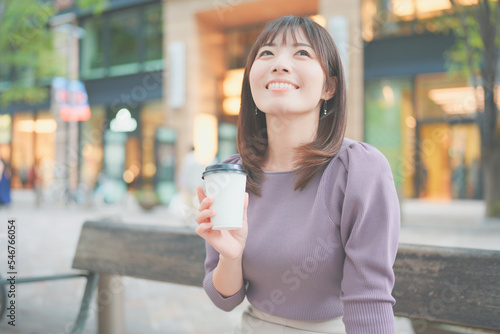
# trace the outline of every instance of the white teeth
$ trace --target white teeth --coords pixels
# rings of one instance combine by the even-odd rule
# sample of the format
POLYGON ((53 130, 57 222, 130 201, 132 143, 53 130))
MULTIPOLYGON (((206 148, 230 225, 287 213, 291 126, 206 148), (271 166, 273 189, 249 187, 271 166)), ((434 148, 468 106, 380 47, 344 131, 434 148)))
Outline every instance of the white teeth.
POLYGON ((273 82, 268 85, 268 89, 296 89, 296 87, 292 85, 287 83, 283 83, 273 82))

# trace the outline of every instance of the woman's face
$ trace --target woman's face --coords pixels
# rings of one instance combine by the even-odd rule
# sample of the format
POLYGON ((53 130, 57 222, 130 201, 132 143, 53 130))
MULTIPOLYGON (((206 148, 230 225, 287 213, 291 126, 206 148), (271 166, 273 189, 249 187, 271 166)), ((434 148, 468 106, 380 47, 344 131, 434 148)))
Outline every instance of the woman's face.
POLYGON ((295 32, 297 44, 296 45, 290 33, 286 37, 286 44, 282 44, 283 38, 282 33, 278 34, 273 42, 264 44, 258 51, 256 58, 250 70, 249 77, 250 86, 253 98, 258 108, 266 114, 282 114, 319 112, 322 100, 328 100, 333 96, 333 92, 329 93, 325 89, 325 75, 318 58, 301 29, 295 32))

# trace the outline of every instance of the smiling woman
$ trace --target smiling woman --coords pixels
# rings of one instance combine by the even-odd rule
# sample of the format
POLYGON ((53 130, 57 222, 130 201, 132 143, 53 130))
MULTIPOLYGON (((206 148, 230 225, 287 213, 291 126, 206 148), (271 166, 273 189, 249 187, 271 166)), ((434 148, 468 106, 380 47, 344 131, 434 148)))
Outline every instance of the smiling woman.
POLYGON ((391 292, 394 282, 393 266, 397 250, 400 220, 398 199, 391 170, 386 158, 372 146, 344 138, 347 115, 344 73, 337 48, 328 32, 309 18, 288 16, 271 21, 257 39, 249 54, 243 78, 240 111, 238 121, 238 154, 227 158, 224 163, 240 164, 248 174, 247 185, 248 198, 245 202, 242 228, 221 231, 213 229, 212 218, 218 214, 213 207, 214 198, 207 197, 202 188, 198 188, 199 206, 197 233, 206 240, 206 250, 204 289, 216 306, 227 311, 234 309, 246 296, 251 305, 243 314, 241 324, 235 333, 331 333, 374 333, 395 334, 391 292))
POLYGON ((257 102, 257 107, 268 115, 275 113, 288 113, 292 112, 299 113, 316 112, 320 100, 327 100, 333 96, 333 90, 327 91, 325 85, 325 76, 315 53, 305 37, 303 31, 298 31, 294 38, 294 43, 285 43, 292 40, 292 33, 288 33, 287 37, 281 35, 281 46, 274 43, 266 43, 259 50, 250 72, 250 82, 252 94, 257 102))
POLYGON ((263 163, 269 158, 267 154, 269 142, 274 142, 269 137, 274 135, 284 137, 282 131, 284 123, 297 124, 301 129, 292 129, 288 134, 296 149, 300 177, 296 183, 296 188, 304 188, 307 183, 339 150, 344 136, 347 118, 346 95, 343 69, 338 51, 329 33, 309 18, 301 18, 300 24, 293 20, 278 20, 270 23, 258 38, 248 57, 242 89, 242 106, 240 114, 238 139, 241 144, 239 148, 243 158, 243 162, 252 172, 248 184, 251 191, 258 193, 258 184, 262 176, 262 166, 272 169, 286 169, 292 166, 267 166, 263 163), (298 88, 283 94, 266 86, 274 81, 278 83, 287 82, 298 88), (307 124, 313 126, 303 138, 298 138, 297 134, 307 124), (256 108, 264 112, 254 117, 253 112, 256 108), (289 123, 290 116, 303 121, 289 123))

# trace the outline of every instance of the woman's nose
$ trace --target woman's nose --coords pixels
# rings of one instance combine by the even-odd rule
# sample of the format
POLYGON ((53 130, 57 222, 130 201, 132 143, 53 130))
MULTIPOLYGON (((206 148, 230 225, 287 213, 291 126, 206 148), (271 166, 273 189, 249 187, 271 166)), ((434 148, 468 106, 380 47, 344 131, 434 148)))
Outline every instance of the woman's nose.
POLYGON ((283 71, 281 72, 286 72, 288 73, 289 71, 287 67, 281 66, 280 65, 276 66, 273 70, 273 72, 278 72, 283 71))
POLYGON ((276 58, 276 61, 272 69, 272 72, 284 72, 288 73, 291 72, 291 67, 289 63, 289 59, 284 55, 281 55, 276 58))

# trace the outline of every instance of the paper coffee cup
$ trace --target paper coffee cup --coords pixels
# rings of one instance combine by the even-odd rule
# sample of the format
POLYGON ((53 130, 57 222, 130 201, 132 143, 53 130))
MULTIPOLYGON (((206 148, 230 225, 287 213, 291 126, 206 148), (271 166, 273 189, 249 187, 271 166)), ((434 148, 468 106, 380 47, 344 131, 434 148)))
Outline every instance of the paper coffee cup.
POLYGON ((242 227, 246 184, 246 178, 247 174, 241 165, 224 163, 207 166, 203 175, 205 191, 206 195, 214 199, 210 209, 215 209, 216 213, 211 219, 213 225, 212 230, 225 230, 238 229, 242 227))

